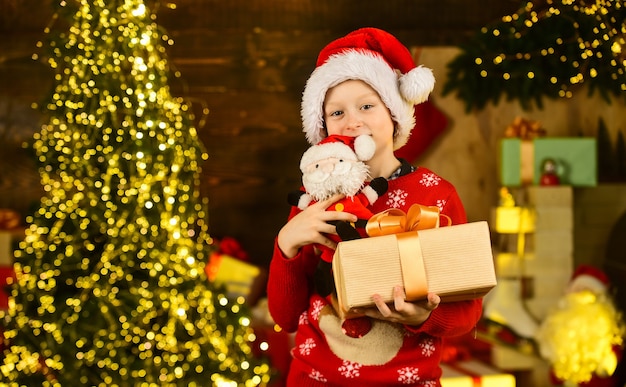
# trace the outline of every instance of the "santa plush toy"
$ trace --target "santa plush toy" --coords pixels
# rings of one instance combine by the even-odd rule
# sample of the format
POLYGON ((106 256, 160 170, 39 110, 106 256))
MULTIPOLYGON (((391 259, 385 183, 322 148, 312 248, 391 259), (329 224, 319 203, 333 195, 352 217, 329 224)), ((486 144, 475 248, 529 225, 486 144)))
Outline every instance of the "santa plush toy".
MULTIPOLYGON (((301 210, 316 202, 327 199, 336 194, 342 194, 346 196, 329 207, 327 211, 345 211, 356 215, 360 219, 354 224, 343 222, 336 222, 337 234, 328 236, 336 242, 357 239, 365 236, 365 226, 373 214, 367 207, 378 199, 380 195, 386 192, 388 187, 387 180, 381 177, 373 179, 369 184, 365 184, 369 176, 369 169, 365 162, 371 158, 375 151, 375 143, 370 135, 361 135, 356 137, 332 135, 325 138, 305 151, 301 159, 300 166, 302 173, 303 189, 289 194, 288 200, 291 205, 297 206, 301 210)), ((331 266, 334 250, 322 245, 317 245, 321 252, 321 259, 316 276, 318 291, 322 296, 328 296, 332 291, 332 281, 331 266)))
POLYGON ((550 378, 554 385, 594 387, 616 387, 620 386, 614 377, 614 373, 623 353, 623 337, 626 331, 621 313, 616 307, 610 295, 610 283, 606 274, 599 269, 589 265, 580 265, 574 273, 564 295, 554 310, 549 313, 539 328, 536 337, 541 355, 551 363, 550 378))

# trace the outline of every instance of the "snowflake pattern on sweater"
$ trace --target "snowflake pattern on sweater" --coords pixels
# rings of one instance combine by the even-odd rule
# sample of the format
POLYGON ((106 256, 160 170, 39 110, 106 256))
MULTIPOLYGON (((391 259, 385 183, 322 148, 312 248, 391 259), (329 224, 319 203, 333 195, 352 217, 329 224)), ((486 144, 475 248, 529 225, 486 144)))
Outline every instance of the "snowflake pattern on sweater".
POLYGON ((319 319, 319 315, 321 311, 324 306, 324 303, 319 300, 314 303, 311 313, 311 318, 312 316, 313 320, 317 320, 319 319))
POLYGON ((398 381, 405 384, 414 384, 418 382, 419 382, 420 378, 419 377, 419 369, 412 367, 405 367, 398 370, 398 381))
MULTIPOLYGON (((401 208, 407 206, 407 199, 409 194, 406 190, 400 189, 396 189, 392 190, 388 190, 387 199, 384 204, 390 208, 401 208)), ((442 178, 431 172, 423 173, 422 177, 419 180, 419 184, 425 187, 434 187, 439 185, 442 180, 442 178)), ((437 200, 437 205, 442 211, 445 204, 445 200, 437 200)))
POLYGON ((426 187, 430 187, 434 186, 439 185, 442 179, 438 176, 433 173, 425 173, 421 179, 420 180, 420 184, 424 185, 426 187))
POLYGON ((326 383, 329 381, 318 371, 314 370, 313 369, 309 375, 309 379, 310 378, 313 380, 324 383, 326 383))
POLYGON ((310 355, 312 350, 316 347, 315 341, 311 338, 307 338, 304 343, 300 344, 298 347, 299 353, 304 356, 306 356, 310 355))
POLYGON ((427 338, 422 342, 420 344, 421 352, 423 356, 429 357, 433 355, 436 349, 433 341, 431 338, 427 338))
POLYGON ((358 378, 360 374, 359 375, 359 371, 362 366, 361 364, 355 362, 347 361, 349 360, 344 360, 342 365, 338 368, 339 373, 349 379, 358 378))
POLYGON ((388 200, 384 203, 390 208, 399 208, 403 207, 406 203, 406 199, 408 195, 409 194, 405 191, 398 189, 392 191, 388 193, 388 200))

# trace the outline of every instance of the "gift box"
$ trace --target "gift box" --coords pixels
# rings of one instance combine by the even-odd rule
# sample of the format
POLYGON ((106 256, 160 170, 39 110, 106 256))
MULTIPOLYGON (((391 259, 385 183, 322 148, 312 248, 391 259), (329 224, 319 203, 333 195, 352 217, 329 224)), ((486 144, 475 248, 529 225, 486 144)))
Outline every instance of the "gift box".
POLYGON ((557 172, 561 185, 584 186, 597 186, 597 147, 595 138, 573 137, 546 137, 529 140, 524 140, 517 138, 510 138, 502 139, 500 145, 500 178, 502 186, 519 186, 533 184, 537 185, 541 177, 541 169, 543 161, 548 158, 556 161, 558 168, 557 172))
POLYGON ((208 264, 205 269, 208 279, 218 285, 225 287, 227 294, 229 298, 235 298, 243 296, 249 305, 253 305, 257 302, 265 288, 266 271, 257 266, 225 254, 211 253, 208 264))
POLYGON ((494 231, 501 234, 510 234, 531 233, 535 231, 536 215, 534 209, 526 207, 512 206, 499 206, 492 210, 492 222, 495 226, 494 231))
POLYGON ((339 315, 344 318, 357 317, 352 309, 362 307, 374 306, 370 296, 378 293, 385 302, 393 303, 393 287, 400 285, 404 286, 407 300, 414 301, 426 298, 428 291, 438 294, 444 303, 482 297, 496 285, 496 281, 489 229, 486 221, 471 223, 372 237, 349 241, 339 242, 332 262, 337 292, 337 307, 339 315))
POLYGON ((462 361, 451 363, 441 363, 442 372, 442 376, 440 380, 442 387, 516 387, 516 381, 514 375, 506 373, 478 360, 471 359, 471 360, 462 361))

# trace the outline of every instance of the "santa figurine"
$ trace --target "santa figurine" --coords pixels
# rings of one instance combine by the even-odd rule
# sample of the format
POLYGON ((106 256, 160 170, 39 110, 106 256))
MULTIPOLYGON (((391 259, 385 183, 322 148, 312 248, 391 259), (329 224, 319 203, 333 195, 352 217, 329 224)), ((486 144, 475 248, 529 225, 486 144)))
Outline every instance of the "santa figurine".
POLYGON ((556 308, 548 314, 539 327, 536 338, 540 353, 550 364, 550 378, 553 385, 564 386, 609 387, 620 387, 614 375, 616 368, 622 357, 625 328, 621 315, 610 296, 610 284, 607 275, 602 271, 590 265, 582 265, 577 268, 556 308))
MULTIPOLYGON (((335 135, 330 135, 305 151, 301 159, 300 166, 302 173, 303 189, 289 194, 288 202, 301 210, 316 202, 327 199, 336 194, 342 194, 346 196, 326 209, 329 211, 344 211, 356 215, 359 219, 354 225, 346 222, 336 222, 336 226, 338 235, 328 235, 332 240, 336 242, 361 238, 366 236, 365 229, 367 222, 373 214, 367 207, 378 199, 387 189, 387 181, 383 178, 377 178, 366 184, 369 174, 369 169, 365 162, 373 156, 375 149, 375 143, 370 135, 361 135, 356 137, 335 135)), ((323 296, 327 296, 333 291, 332 276, 328 278, 331 272, 331 266, 334 250, 322 245, 316 247, 321 250, 321 260, 318 270, 324 272, 321 278, 316 278, 319 293, 323 296)))
POLYGON ((540 179, 540 186, 555 186, 560 184, 560 179, 558 175, 558 166, 556 160, 549 158, 543 160, 541 168, 542 172, 540 179))

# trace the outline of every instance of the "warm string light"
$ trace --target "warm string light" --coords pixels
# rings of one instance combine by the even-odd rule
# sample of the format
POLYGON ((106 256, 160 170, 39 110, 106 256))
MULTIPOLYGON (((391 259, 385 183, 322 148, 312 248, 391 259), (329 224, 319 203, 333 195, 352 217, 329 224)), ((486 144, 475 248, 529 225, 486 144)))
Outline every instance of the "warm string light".
MULTIPOLYGON (((606 5, 611 6, 610 1, 606 4, 594 4, 590 6, 578 6, 574 1, 562 0, 563 5, 571 6, 574 11, 594 16, 601 28, 593 28, 594 38, 590 41, 586 41, 577 33, 570 39, 569 43, 577 42, 579 50, 571 56, 564 53, 563 47, 566 42, 560 37, 555 38, 552 46, 530 52, 510 54, 500 53, 494 57, 492 61, 495 65, 499 65, 508 60, 516 61, 523 60, 529 60, 533 57, 539 56, 546 57, 552 55, 559 55, 558 60, 564 64, 571 64, 571 76, 561 79, 556 76, 550 77, 550 83, 560 86, 559 97, 572 97, 571 87, 583 82, 585 76, 596 77, 598 73, 596 68, 586 66, 592 58, 602 59, 603 53, 597 49, 602 46, 603 41, 613 41, 612 50, 617 53, 621 52, 621 48, 624 44, 624 32, 604 23, 603 19, 606 12, 606 5)), ((523 14, 519 13, 503 17, 502 22, 522 26, 522 28, 510 27, 515 31, 514 36, 517 40, 527 38, 531 30, 538 22, 549 23, 551 18, 562 14, 560 9, 551 7, 539 13, 533 10, 533 2, 527 2, 523 14)), ((620 67, 616 61, 612 61, 610 65, 616 67, 617 74, 623 74, 626 67, 626 63, 622 62, 620 67)), ((486 33, 490 32, 496 37, 500 35, 500 31, 497 27, 491 31, 485 26, 481 32, 486 33)), ((488 66, 480 70, 481 76, 486 77, 491 76, 488 66)), ((504 71, 501 76, 506 80, 511 79, 511 73, 504 71)), ((524 75, 530 79, 534 78, 534 72, 529 71, 524 75)), ((481 64, 486 62, 481 58, 476 58, 476 63, 481 64)), ((571 26, 575 29, 579 27, 577 23, 573 21, 571 26)), ((626 91, 626 84, 622 84, 622 89, 626 91)), ((552 0, 547 3, 552 4, 552 0)))
POLYGON ((59 12, 71 14, 69 30, 50 42, 52 53, 47 63, 56 71, 55 88, 45 108, 48 119, 34 139, 33 146, 40 164, 41 181, 46 194, 37 210, 28 220, 30 227, 16 254, 17 282, 13 289, 5 330, 9 345, 0 368, 0 380, 10 385, 20 383, 34 386, 43 380, 53 383, 107 386, 129 384, 145 386, 204 385, 210 379, 217 385, 255 386, 268 383, 270 366, 253 358, 250 345, 254 338, 242 299, 232 300, 210 288, 203 271, 211 240, 207 231, 207 202, 198 192, 200 165, 207 157, 198 138, 191 113, 182 99, 172 96, 167 82, 170 71, 163 44, 171 41, 156 25, 153 15, 141 0, 81 1, 74 4, 62 2, 59 12))
POLYGON ((480 108, 489 99, 496 101, 501 92, 508 94, 509 98, 520 98, 525 106, 528 99, 538 100, 541 95, 552 97, 571 98, 574 90, 585 82, 589 83, 591 90, 599 89, 605 97, 610 93, 618 95, 626 91, 626 57, 623 52, 626 42, 626 9, 621 1, 599 0, 588 3, 582 1, 564 0, 557 1, 549 0, 538 10, 533 2, 527 2, 514 14, 505 16, 497 23, 483 27, 475 39, 464 47, 466 52, 450 64, 451 80, 445 89, 446 93, 455 88, 459 88, 459 95, 472 105, 473 88, 480 88, 484 96, 475 104, 480 108))

